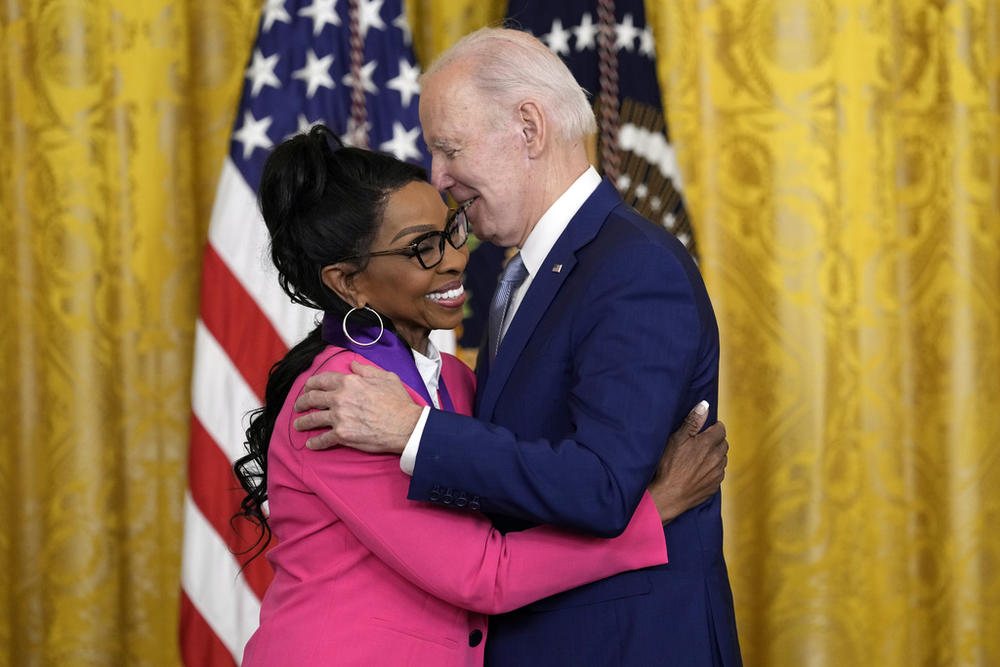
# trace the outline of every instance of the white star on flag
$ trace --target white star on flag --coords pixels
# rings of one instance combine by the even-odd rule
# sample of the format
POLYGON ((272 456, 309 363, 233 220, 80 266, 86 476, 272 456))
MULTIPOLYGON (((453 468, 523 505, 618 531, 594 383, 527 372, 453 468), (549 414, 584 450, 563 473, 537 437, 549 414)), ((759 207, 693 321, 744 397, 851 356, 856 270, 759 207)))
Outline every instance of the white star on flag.
POLYGON ((360 32, 363 40, 367 35, 368 29, 373 27, 379 30, 385 30, 386 27, 380 15, 384 0, 360 0, 359 23, 360 32))
POLYGON ((285 136, 286 140, 298 134, 307 134, 311 128, 319 124, 325 124, 324 119, 318 119, 314 121, 309 121, 307 117, 304 113, 299 113, 297 116, 297 129, 285 136))
POLYGON ((307 98, 312 98, 320 87, 333 89, 335 84, 329 73, 329 69, 334 61, 334 55, 329 55, 319 59, 311 48, 306 53, 306 64, 300 69, 293 72, 291 77, 307 81, 307 98))
POLYGON ((245 111, 243 126, 233 133, 233 139, 243 144, 243 158, 247 159, 257 147, 267 149, 272 147, 273 143, 268 136, 267 132, 273 119, 269 116, 257 121, 251 111, 245 111))
POLYGON ((576 38, 576 49, 579 51, 596 48, 596 41, 597 29, 592 20, 592 15, 588 12, 583 14, 580 25, 571 29, 576 38))
MULTIPOLYGON (((361 75, 361 84, 363 89, 368 93, 377 94, 378 90, 373 81, 373 74, 378 61, 372 60, 362 66, 360 73, 361 75)), ((354 83, 354 78, 350 72, 343 77, 342 82, 349 87, 353 87, 354 83)))
POLYGON ((314 0, 311 6, 301 9, 298 13, 299 16, 304 16, 312 19, 313 23, 313 35, 317 37, 327 24, 331 24, 335 26, 341 25, 341 20, 335 9, 337 0, 314 0))
POLYGON ((420 90, 420 85, 418 80, 420 73, 420 67, 417 65, 412 65, 405 59, 401 58, 399 62, 399 74, 395 77, 387 82, 387 87, 399 92, 401 96, 403 108, 409 108, 413 97, 419 94, 420 90))
POLYGON ((406 14, 404 13, 398 16, 393 20, 392 24, 403 32, 404 44, 409 45, 412 43, 412 34, 406 14))
POLYGON ((265 58, 259 48, 253 52, 252 60, 252 64, 247 68, 246 77, 252 80, 251 96, 256 97, 265 84, 278 89, 281 84, 274 70, 279 58, 279 54, 274 54, 265 58))
POLYGON ((554 18, 552 25, 551 32, 542 37, 552 52, 558 55, 568 55, 570 52, 569 44, 570 32, 564 29, 560 18, 554 18))
POLYGON ((634 24, 633 18, 631 14, 626 14, 621 24, 616 25, 616 41, 615 46, 616 50, 624 49, 630 52, 634 50, 634 41, 640 32, 634 24))
POLYGON ((381 150, 393 153, 398 160, 406 160, 410 158, 418 159, 422 156, 416 145, 417 140, 420 134, 420 127, 418 126, 407 131, 402 124, 397 121, 393 123, 393 138, 379 145, 381 150))
POLYGON ((284 0, 268 0, 263 10, 264 17, 263 22, 263 32, 269 32, 275 22, 291 23, 291 18, 284 6, 284 0))
POLYGON ((655 59, 655 41, 653 33, 650 27, 648 25, 640 35, 640 45, 639 49, 642 54, 654 59, 655 59))

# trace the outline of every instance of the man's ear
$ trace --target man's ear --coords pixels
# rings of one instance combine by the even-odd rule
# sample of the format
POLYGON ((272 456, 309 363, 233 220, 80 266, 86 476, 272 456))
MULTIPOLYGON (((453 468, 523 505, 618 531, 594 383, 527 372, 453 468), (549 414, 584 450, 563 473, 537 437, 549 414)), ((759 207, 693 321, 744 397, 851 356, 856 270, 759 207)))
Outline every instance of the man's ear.
POLYGON ((521 129, 526 145, 529 157, 534 158, 538 156, 544 148, 546 139, 547 129, 546 119, 539 106, 535 101, 528 100, 521 103, 518 108, 518 112, 521 124, 521 129))
POLYGON ((344 302, 356 307, 363 307, 367 301, 359 294, 355 279, 356 269, 354 265, 345 262, 341 262, 336 264, 328 265, 321 270, 321 276, 324 284, 336 293, 344 302))

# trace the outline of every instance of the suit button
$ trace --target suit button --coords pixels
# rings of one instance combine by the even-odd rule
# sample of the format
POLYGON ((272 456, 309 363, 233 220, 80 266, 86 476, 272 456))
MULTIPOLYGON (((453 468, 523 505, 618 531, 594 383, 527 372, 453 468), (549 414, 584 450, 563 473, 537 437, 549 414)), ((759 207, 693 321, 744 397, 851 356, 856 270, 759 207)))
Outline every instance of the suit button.
POLYGON ((464 491, 459 493, 455 501, 455 506, 459 508, 465 507, 468 502, 467 495, 464 491))
POLYGON ((473 496, 472 500, 470 501, 468 506, 470 510, 474 511, 478 511, 480 508, 479 496, 473 496))
POLYGON ((478 646, 482 642, 483 634, 480 630, 476 629, 471 632, 469 636, 469 643, 470 647, 474 647, 478 646))

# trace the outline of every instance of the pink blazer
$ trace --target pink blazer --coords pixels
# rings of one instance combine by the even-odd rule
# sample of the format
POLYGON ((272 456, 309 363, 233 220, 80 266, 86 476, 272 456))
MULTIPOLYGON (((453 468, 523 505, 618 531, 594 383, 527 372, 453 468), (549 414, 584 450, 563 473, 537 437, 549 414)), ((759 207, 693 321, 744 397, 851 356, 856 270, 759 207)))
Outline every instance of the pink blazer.
MULTIPOLYGON (((667 560, 662 525, 647 493, 623 536, 609 540, 585 537, 543 527, 502 535, 482 513, 449 509, 407 500, 409 477, 400 470, 398 456, 369 455, 344 447, 316 453, 303 447, 309 435, 292 429, 293 405, 309 375, 327 371, 350 373, 350 361, 371 362, 349 351, 329 346, 295 383, 275 425, 268 456, 269 521, 278 543, 267 556, 276 574, 261 603, 260 626, 246 646, 243 666, 317 665, 482 666, 488 614, 504 612, 548 596, 626 570, 662 564, 667 560)), ((456 358, 444 354, 443 377, 457 412, 471 414, 474 397, 474 375, 456 358)), ((425 403, 413 390, 414 401, 425 403)))

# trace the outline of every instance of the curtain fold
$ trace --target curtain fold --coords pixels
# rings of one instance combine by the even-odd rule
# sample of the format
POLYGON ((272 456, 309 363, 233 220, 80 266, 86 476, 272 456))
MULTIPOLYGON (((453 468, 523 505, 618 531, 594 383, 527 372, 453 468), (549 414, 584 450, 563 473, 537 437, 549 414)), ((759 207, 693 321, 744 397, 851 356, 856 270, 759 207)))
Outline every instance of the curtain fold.
MULTIPOLYGON (((725 491, 727 549, 747 665, 1000 665, 1000 478, 1000 408, 1000 113, 1000 8, 995 0, 938 3, 862 0, 674 0, 647 2, 648 21, 654 27, 664 101, 708 285, 720 322, 723 351, 721 410, 733 443, 725 491)), ((181 519, 189 423, 191 350, 205 232, 261 3, 257 1, 4 0, 0 5, 0 310, 0 421, 0 485, 8 500, 0 530, 0 665, 176 665, 181 519)), ((503 18, 505 2, 465 0, 407 0, 417 53, 425 66, 460 35, 503 18)))

